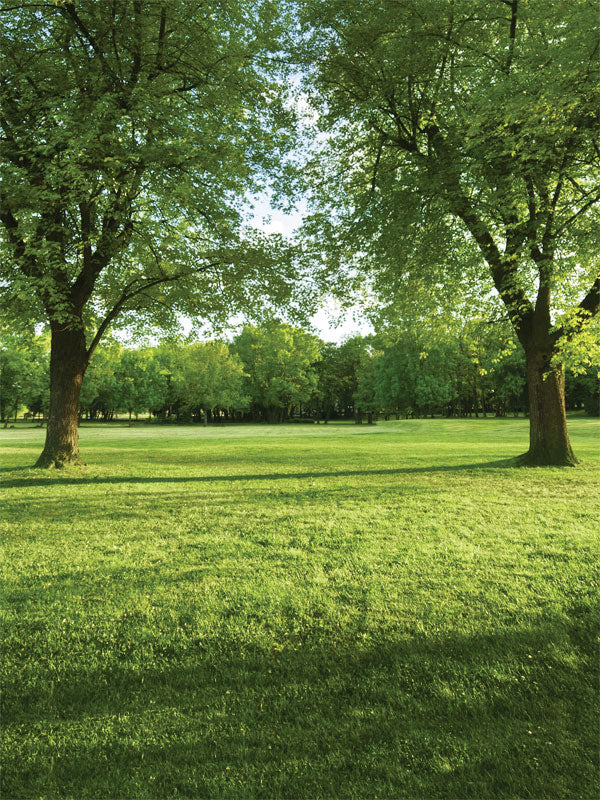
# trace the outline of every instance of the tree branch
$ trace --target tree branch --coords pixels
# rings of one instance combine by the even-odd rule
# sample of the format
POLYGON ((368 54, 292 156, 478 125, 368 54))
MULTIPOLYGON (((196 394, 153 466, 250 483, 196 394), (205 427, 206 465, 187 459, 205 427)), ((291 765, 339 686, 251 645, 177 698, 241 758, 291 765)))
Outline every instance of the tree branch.
POLYGON ((121 82, 118 77, 108 64, 103 51, 94 37, 78 14, 75 5, 71 1, 58 6, 60 13, 76 25, 77 29, 91 47, 101 64, 102 70, 105 75, 109 76, 114 85, 121 87, 121 82))
POLYGON ((111 323, 118 315, 128 301, 137 296, 146 292, 148 289, 163 283, 173 282, 189 274, 197 274, 205 272, 221 263, 218 261, 206 264, 194 270, 190 273, 180 273, 170 276, 163 276, 147 281, 134 289, 139 279, 136 279, 128 284, 125 288, 117 301, 100 324, 88 348, 87 353, 88 362, 102 337, 111 323))
POLYGON ((467 196, 462 191, 457 162, 437 126, 429 126, 427 130, 429 140, 438 157, 438 167, 449 203, 451 213, 461 219, 477 243, 482 254, 489 266, 494 285, 506 307, 512 323, 519 338, 524 327, 528 327, 533 314, 533 308, 523 289, 516 284, 516 270, 512 259, 503 257, 485 223, 479 218, 467 196))
POLYGON ((567 329, 562 326, 554 331, 551 338, 555 345, 561 338, 566 336, 567 339, 572 339, 575 335, 581 331, 586 321, 594 317, 600 310, 600 276, 594 282, 586 295, 579 304, 576 310, 577 312, 575 319, 570 322, 567 329))
POLYGON ((148 74, 148 80, 152 80, 162 71, 164 51, 166 36, 166 7, 161 5, 161 11, 159 29, 157 44, 157 48, 154 71, 148 74))
POLYGON ((557 235, 560 235, 578 216, 586 211, 595 204, 600 201, 600 191, 587 202, 577 211, 570 216, 557 231, 557 235))
POLYGON ((596 315, 600 310, 600 277, 598 277, 587 294, 579 304, 578 308, 588 314, 592 316, 596 315))
POLYGON ((372 175, 371 184, 371 192, 374 192, 376 187, 376 181, 378 170, 383 148, 384 142, 385 141, 383 137, 381 137, 379 143, 376 158, 374 164, 372 175))
POLYGON ((511 0, 510 4, 511 12, 511 17, 509 37, 509 44, 505 71, 508 76, 513 62, 516 35, 518 0, 511 0))
POLYGON ((26 271, 21 263, 26 251, 26 244, 24 240, 18 233, 18 223, 11 210, 8 206, 5 199, 3 197, 0 207, 0 218, 7 231, 9 240, 13 248, 13 253, 15 261, 23 273, 28 277, 34 273, 26 271))

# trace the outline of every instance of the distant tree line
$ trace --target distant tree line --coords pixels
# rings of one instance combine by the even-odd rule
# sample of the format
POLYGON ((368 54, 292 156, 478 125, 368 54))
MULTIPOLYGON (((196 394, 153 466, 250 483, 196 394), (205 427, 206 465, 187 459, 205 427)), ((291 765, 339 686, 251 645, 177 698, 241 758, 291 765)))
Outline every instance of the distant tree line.
MULTIPOLYGON (((246 326, 231 342, 168 340, 154 346, 127 347, 110 337, 100 347, 84 378, 79 405, 80 419, 109 421, 122 414, 131 420, 142 417, 175 422, 194 422, 315 420, 353 419, 358 423, 374 421, 379 415, 401 418, 442 416, 451 417, 528 414, 524 353, 505 324, 484 322, 389 329, 377 335, 350 337, 340 344, 325 343, 312 334, 276 320, 258 327, 246 326)), ((19 415, 41 422, 47 417, 49 402, 49 335, 3 331, 0 337, 0 417, 5 426, 19 415)), ((591 415, 600 415, 600 384, 597 365, 566 373, 566 403, 569 410, 580 409, 591 415)))

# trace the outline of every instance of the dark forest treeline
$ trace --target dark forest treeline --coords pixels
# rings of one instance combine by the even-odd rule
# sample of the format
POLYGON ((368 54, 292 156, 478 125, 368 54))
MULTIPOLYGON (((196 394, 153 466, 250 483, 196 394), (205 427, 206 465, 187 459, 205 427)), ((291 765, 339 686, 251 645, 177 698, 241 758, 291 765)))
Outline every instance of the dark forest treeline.
MULTIPOLYGON (((230 342, 219 341, 197 342, 170 340, 155 346, 127 347, 112 338, 98 349, 86 374, 80 400, 81 419, 109 421, 124 413, 130 420, 140 416, 175 422, 261 421, 353 419, 357 422, 372 422, 378 415, 402 417, 514 415, 528 412, 524 354, 503 324, 467 323, 453 328, 442 326, 387 331, 379 335, 350 338, 340 344, 325 343, 306 331, 275 321, 258 327, 247 326, 230 342)), ((4 332, 0 350, 0 414, 5 425, 19 414, 42 421, 47 415, 49 399, 48 337, 4 332)), ((588 366, 587 371, 566 373, 566 401, 568 410, 582 409, 593 415, 600 414, 600 384, 597 367, 588 366)))

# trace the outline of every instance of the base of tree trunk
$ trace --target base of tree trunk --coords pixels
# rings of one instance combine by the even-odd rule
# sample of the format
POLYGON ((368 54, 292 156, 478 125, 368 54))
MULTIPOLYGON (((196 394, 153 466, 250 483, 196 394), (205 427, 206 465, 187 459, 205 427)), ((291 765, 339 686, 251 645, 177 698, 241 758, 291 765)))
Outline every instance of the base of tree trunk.
POLYGON ((34 468, 49 469, 53 468, 60 469, 71 466, 86 466, 86 464, 79 455, 67 454, 53 454, 42 452, 36 463, 34 464, 34 468))
POLYGON ((568 452, 561 451, 560 453, 555 452, 551 452, 545 449, 539 448, 535 452, 528 451, 515 459, 517 466, 548 466, 573 467, 577 465, 580 461, 572 451, 568 452))

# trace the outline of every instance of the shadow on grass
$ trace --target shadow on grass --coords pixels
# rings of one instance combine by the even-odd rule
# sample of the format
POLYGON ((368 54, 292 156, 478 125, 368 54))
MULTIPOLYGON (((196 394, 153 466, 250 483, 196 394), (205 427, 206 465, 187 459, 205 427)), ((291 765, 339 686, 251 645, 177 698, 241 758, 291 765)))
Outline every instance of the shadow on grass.
MULTIPOLYGON (((329 504, 348 504, 352 507, 360 506, 365 510, 384 495, 387 506, 405 501, 413 503, 418 496, 427 496, 433 503, 443 489, 415 485, 406 480, 383 484, 379 487, 368 485, 371 495, 366 503, 364 495, 345 482, 315 484, 307 481, 290 487, 284 482, 275 487, 260 481, 250 490, 242 483, 220 484, 218 493, 207 481, 188 486, 178 481, 172 487, 167 483, 159 484, 160 488, 151 490, 136 482, 136 489, 120 484, 123 489, 119 494, 115 492, 107 504, 106 491, 79 493, 75 490, 67 500, 51 491, 24 501, 19 491, 4 499, 3 510, 5 518, 14 520, 15 524, 33 518, 51 520, 53 525, 85 520, 85 526, 108 521, 132 521, 145 535, 157 525, 165 526, 165 520, 186 519, 190 531, 199 526, 199 505, 203 513, 211 515, 210 526, 214 528, 224 516, 238 518, 241 513, 246 514, 248 522, 256 518, 256 503, 268 503, 268 515, 289 511, 292 504, 295 509, 309 505, 317 508, 318 518, 322 518, 322 506, 329 504)), ((28 488, 34 488, 38 483, 31 483, 28 488)))
POLYGON ((73 475, 50 477, 29 468, 14 469, 9 472, 30 472, 31 478, 17 478, 2 480, 2 486, 6 488, 14 488, 30 486, 78 485, 95 484, 174 483, 192 483, 272 481, 282 480, 331 478, 361 476, 387 476, 407 474, 459 472, 466 471, 487 471, 518 466, 515 459, 504 459, 490 462, 451 465, 407 467, 387 469, 357 470, 352 469, 325 471, 280 472, 261 474, 249 474, 182 476, 87 476, 83 473, 81 477, 73 475))
POLYGON ((130 619, 118 623, 112 632, 81 631, 76 657, 51 669, 49 661, 39 668, 47 683, 28 684, 14 673, 5 688, 4 725, 30 737, 28 746, 21 741, 5 761, 4 797, 58 796, 120 798, 171 797, 344 798, 348 797, 491 798, 522 797, 567 798, 595 796, 596 756, 593 669, 592 625, 581 642, 581 622, 558 620, 533 628, 512 628, 471 635, 455 632, 427 636, 422 632, 380 635, 380 641, 365 640, 361 631, 319 630, 316 619, 300 633, 292 624, 280 645, 266 644, 255 631, 223 628, 209 636, 195 635, 193 624, 180 619, 178 631, 140 629, 141 620, 130 619))

